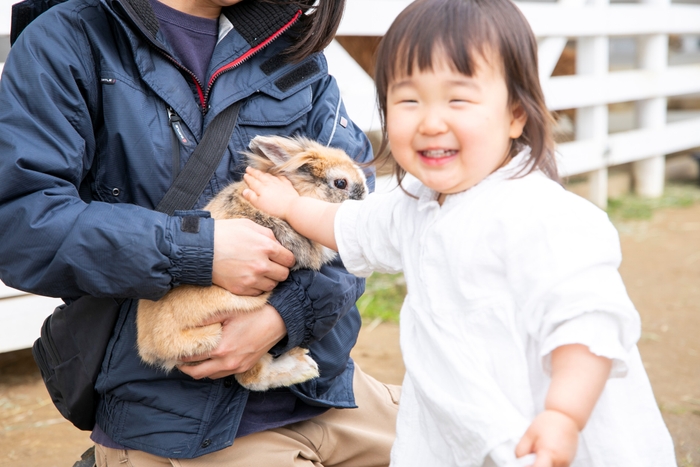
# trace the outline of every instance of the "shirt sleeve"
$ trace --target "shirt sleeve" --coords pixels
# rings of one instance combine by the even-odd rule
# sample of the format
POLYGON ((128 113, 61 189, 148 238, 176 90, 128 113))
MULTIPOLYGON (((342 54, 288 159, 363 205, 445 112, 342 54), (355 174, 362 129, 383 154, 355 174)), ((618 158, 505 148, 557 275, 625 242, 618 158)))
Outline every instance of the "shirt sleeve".
MULTIPOLYGON (((306 346, 321 339, 333 330, 335 324, 353 308, 356 301, 364 291, 365 280, 349 273, 341 261, 335 261, 322 267, 320 271, 302 270, 293 271, 288 279, 278 285, 270 299, 270 304, 278 310, 287 327, 287 338, 273 349, 273 353, 280 354, 299 345, 306 346)), ((335 79, 330 74, 315 85, 313 91, 314 96, 313 106, 308 116, 307 127, 308 136, 326 145, 342 149, 360 164, 370 161, 373 157, 371 144, 363 132, 352 121, 346 111, 335 79)), ((374 190, 374 170, 367 168, 365 172, 369 189, 374 190)))
POLYGON ((368 277, 374 271, 385 273, 396 273, 402 270, 401 254, 398 234, 401 230, 399 211, 401 200, 407 196, 398 188, 387 194, 373 194, 360 201, 345 201, 337 212, 334 224, 335 236, 339 253, 349 271, 360 277, 368 277))
POLYGON ((627 293, 618 269, 621 261, 621 254, 618 235, 605 213, 589 202, 570 193, 554 197, 562 201, 532 207, 508 246, 509 283, 513 289, 527 333, 537 342, 545 373, 551 372, 550 355, 555 348, 569 344, 584 344, 593 354, 613 359, 612 378, 626 375, 628 356, 639 338, 641 326, 639 316, 627 293))

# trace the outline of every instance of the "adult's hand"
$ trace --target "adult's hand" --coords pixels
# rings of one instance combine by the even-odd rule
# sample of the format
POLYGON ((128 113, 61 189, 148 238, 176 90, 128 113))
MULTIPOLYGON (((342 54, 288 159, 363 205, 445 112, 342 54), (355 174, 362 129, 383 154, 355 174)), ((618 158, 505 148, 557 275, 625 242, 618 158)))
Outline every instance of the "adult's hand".
POLYGON ((268 304, 258 311, 246 313, 235 313, 223 318, 219 317, 205 324, 216 322, 222 322, 222 338, 217 348, 207 355, 195 356, 183 360, 189 363, 198 363, 194 366, 182 365, 178 368, 183 372, 196 379, 208 378, 216 379, 244 372, 253 367, 258 360, 286 335, 286 327, 281 317, 275 308, 268 304))
POLYGON ((261 226, 247 219, 223 219, 215 221, 213 270, 212 275, 213 283, 237 295, 256 296, 264 292, 270 291, 281 281, 285 280, 288 276, 290 267, 294 266, 295 260, 293 254, 279 243, 270 229, 261 226))

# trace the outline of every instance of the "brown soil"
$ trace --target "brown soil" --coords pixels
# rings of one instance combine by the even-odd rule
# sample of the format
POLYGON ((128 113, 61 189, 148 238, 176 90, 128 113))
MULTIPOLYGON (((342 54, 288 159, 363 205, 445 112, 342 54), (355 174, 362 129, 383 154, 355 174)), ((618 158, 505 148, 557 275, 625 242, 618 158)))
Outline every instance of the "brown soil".
MULTIPOLYGON (((660 407, 675 442, 678 462, 681 467, 700 466, 700 324, 700 203, 689 208, 669 209, 657 212, 652 221, 626 223, 619 226, 624 259, 621 271, 629 292, 642 317, 643 333, 639 346, 660 407)), ((87 433, 81 432, 62 419, 49 400, 29 351, 19 351, 0 355, 0 467, 70 467, 83 451, 91 445, 87 433)), ((400 383, 404 372, 398 347, 398 328, 396 324, 383 323, 378 325, 368 324, 363 329, 353 355, 365 371, 386 382, 400 383)))

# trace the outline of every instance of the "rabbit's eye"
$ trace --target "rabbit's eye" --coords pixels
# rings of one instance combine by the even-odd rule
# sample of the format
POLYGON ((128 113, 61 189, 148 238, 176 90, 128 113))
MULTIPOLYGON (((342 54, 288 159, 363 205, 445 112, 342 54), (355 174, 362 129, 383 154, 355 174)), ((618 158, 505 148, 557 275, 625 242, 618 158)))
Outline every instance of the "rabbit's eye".
POLYGON ((333 183, 336 188, 343 190, 347 188, 347 181, 344 179, 335 179, 333 183))

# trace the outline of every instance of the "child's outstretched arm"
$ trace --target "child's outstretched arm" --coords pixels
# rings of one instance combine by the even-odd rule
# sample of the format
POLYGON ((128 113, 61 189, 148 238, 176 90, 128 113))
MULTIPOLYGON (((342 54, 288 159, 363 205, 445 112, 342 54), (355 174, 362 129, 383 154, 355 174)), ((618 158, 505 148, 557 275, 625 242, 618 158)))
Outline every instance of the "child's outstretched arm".
POLYGON ((333 250, 338 251, 334 233, 334 226, 335 216, 341 203, 330 203, 313 198, 300 196, 286 177, 277 177, 252 168, 248 166, 244 179, 250 188, 243 191, 243 196, 256 208, 288 222, 292 228, 300 234, 333 250))
POLYGON ((578 434, 585 426, 610 374, 612 363, 610 359, 592 354, 586 345, 572 344, 556 348, 551 354, 552 377, 545 403, 545 410, 535 418, 516 448, 516 456, 520 457, 530 453, 536 453, 537 457, 534 467, 567 467, 573 461, 577 448, 578 434))

